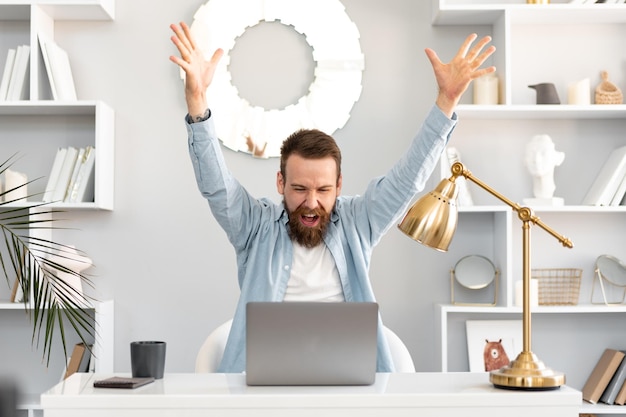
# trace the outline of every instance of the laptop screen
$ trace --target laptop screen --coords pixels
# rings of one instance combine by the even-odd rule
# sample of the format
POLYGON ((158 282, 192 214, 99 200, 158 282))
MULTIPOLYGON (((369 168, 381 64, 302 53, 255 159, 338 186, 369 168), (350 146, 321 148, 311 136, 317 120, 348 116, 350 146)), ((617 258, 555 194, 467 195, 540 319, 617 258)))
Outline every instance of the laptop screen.
POLYGON ((378 303, 344 302, 331 303, 315 302, 252 302, 247 304, 246 355, 246 380, 248 385, 369 385, 374 383, 376 371, 378 312, 378 303))

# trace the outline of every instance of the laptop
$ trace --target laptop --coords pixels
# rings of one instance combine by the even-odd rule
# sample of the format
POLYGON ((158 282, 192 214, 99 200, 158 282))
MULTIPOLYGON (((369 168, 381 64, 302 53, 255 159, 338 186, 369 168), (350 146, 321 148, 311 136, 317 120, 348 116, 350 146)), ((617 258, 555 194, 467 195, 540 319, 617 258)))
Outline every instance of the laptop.
POLYGON ((377 353, 378 304, 373 302, 338 302, 334 303, 314 302, 251 302, 247 304, 246 355, 246 385, 370 385, 375 382, 377 353))

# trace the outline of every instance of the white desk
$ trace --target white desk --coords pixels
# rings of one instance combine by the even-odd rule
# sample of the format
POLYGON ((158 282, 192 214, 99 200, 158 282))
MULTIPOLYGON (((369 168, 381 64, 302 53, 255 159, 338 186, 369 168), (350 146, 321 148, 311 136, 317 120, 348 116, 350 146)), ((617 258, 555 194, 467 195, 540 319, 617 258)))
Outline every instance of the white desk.
POLYGON ((373 386, 291 387, 246 387, 244 374, 166 374, 163 379, 136 389, 111 389, 93 388, 93 381, 111 376, 111 374, 83 374, 77 373, 41 395, 41 402, 45 417, 121 417, 208 416, 231 417, 253 416, 258 417, 288 417, 353 416, 363 417, 422 416, 436 417, 447 416, 481 417, 496 416, 519 417, 523 416, 578 417, 581 401, 581 393, 566 386, 550 391, 521 391, 496 389, 489 383, 487 373, 443 373, 379 374, 373 386))

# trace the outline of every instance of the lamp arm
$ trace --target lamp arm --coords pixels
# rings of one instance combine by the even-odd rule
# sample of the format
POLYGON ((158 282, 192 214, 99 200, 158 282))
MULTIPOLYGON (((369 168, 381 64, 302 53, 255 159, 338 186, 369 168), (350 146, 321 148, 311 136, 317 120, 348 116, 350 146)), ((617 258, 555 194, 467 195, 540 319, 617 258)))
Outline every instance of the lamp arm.
POLYGON ((509 199, 476 177, 460 162, 456 162, 451 166, 452 176, 451 181, 453 181, 460 176, 464 176, 463 177, 479 186, 512 208, 518 215, 521 221, 526 222, 531 222, 541 228, 561 242, 564 247, 572 248, 573 244, 571 240, 561 235, 541 221, 540 218, 536 216, 531 208, 521 206, 517 203, 509 199))

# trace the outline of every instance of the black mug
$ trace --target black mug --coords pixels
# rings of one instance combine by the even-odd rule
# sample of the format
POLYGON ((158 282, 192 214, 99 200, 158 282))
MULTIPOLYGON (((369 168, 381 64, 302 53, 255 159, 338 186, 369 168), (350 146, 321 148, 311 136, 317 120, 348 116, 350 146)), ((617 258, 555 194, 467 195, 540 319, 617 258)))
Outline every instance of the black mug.
POLYGON ((130 347, 131 351, 131 361, 132 377, 153 377, 157 379, 163 378, 165 361, 166 347, 166 343, 162 341, 136 341, 131 343, 130 347))

